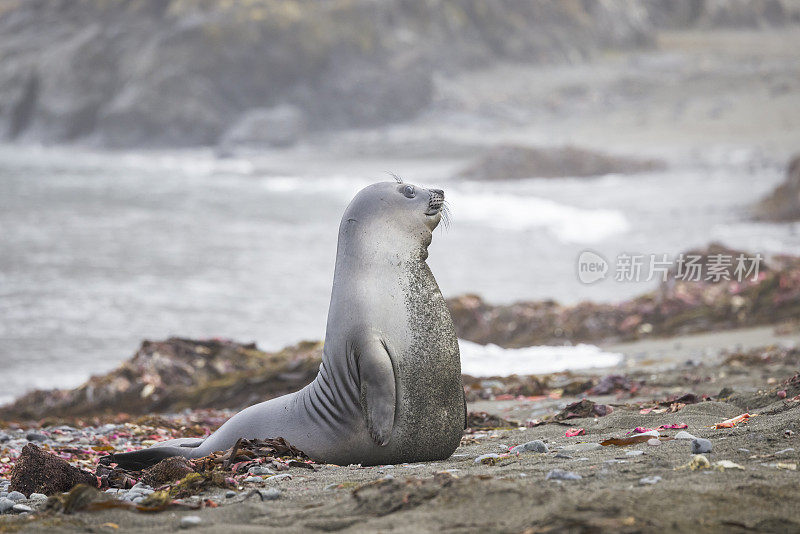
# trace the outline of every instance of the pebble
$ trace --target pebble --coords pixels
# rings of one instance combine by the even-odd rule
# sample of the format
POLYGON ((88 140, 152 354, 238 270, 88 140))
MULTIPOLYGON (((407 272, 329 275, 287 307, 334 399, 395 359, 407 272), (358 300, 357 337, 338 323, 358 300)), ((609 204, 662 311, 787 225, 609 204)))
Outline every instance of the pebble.
POLYGON ((4 433, 0 433, 0 443, 3 443, 8 441, 12 438, 10 436, 4 433))
POLYGON ((186 516, 180 519, 180 528, 191 528, 199 525, 202 523, 202 519, 198 516, 190 515, 192 516, 186 516))
POLYGON ((513 447, 510 451, 511 453, 518 454, 524 452, 546 453, 550 451, 547 446, 543 441, 539 440, 535 440, 513 447))
POLYGON ((29 441, 36 442, 40 442, 45 441, 49 438, 43 434, 36 432, 28 432, 26 435, 26 439, 29 441))
POLYGON ((626 452, 626 456, 631 457, 642 455, 644 454, 644 451, 640 450, 632 450, 634 451, 630 451, 626 452))
POLYGON ((712 444, 709 440, 701 438, 696 438, 692 440, 691 449, 692 454, 701 454, 711 452, 712 448, 712 444))
POLYGON ((263 482, 264 478, 257 476, 249 476, 243 480, 244 483, 257 482, 263 482))
POLYGON ((236 492, 232 490, 228 490, 227 492, 226 490, 225 496, 227 499, 234 498, 237 494, 236 492))
POLYGON ((474 462, 476 463, 480 463, 484 460, 486 459, 493 458, 495 459, 500 457, 500 455, 496 453, 488 453, 479 456, 475 458, 474 462))
POLYGON ((28 513, 33 512, 32 508, 24 504, 19 503, 21 504, 16 504, 12 507, 12 511, 16 512, 17 513, 28 513))
POLYGON ((659 440, 660 439, 654 438, 647 440, 647 444, 650 446, 659 446, 663 443, 659 440))
POLYGON ((282 493, 279 489, 275 488, 270 488, 265 490, 260 491, 261 496, 262 500, 276 500, 281 497, 282 493))
POLYGON ((657 475, 653 476, 644 477, 639 480, 639 484, 642 485, 653 485, 661 481, 663 477, 657 475))
POLYGON ((11 509, 15 504, 15 502, 7 498, 0 498, 0 513, 3 513, 11 509))
POLYGON ((40 501, 43 500, 47 500, 47 495, 40 493, 31 493, 29 497, 30 500, 40 501))
POLYGON ((254 466, 248 469, 248 473, 251 475, 274 475, 275 473, 274 471, 266 467, 262 466, 254 466))
POLYGON ((18 491, 13 491, 8 494, 7 498, 13 501, 19 501, 26 500, 26 499, 25 495, 18 491))
POLYGON ((698 439, 693 435, 686 431, 681 430, 683 431, 678 432, 674 437, 674 439, 679 440, 689 440, 698 439))
POLYGON ((565 453, 576 452, 586 452, 594 450, 598 450, 604 447, 598 443, 578 443, 576 444, 568 445, 561 450, 565 453))
POLYGON ((559 469, 554 469, 547 473, 546 478, 548 480, 578 480, 582 479, 582 476, 576 473, 559 469))
POLYGON ((285 474, 275 475, 268 478, 265 480, 272 481, 278 481, 286 479, 292 479, 293 475, 286 473, 285 474))

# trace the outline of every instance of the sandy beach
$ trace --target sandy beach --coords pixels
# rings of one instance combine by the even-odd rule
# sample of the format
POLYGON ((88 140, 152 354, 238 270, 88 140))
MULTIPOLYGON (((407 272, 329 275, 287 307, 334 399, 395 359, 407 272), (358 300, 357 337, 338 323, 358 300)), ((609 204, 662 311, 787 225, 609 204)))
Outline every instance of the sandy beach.
POLYGON ((796 373, 800 355, 795 348, 776 348, 795 344, 796 336, 776 335, 771 328, 760 328, 625 344, 626 359, 619 368, 559 374, 552 379, 573 383, 609 375, 623 377, 616 391, 587 397, 598 406, 611 406, 610 414, 546 422, 555 414, 585 395, 479 400, 469 404, 469 412, 488 412, 519 425, 490 429, 468 429, 457 452, 446 461, 379 467, 316 465, 311 468, 290 467, 278 475, 247 482, 238 481, 234 488, 210 487, 158 513, 114 509, 67 514, 48 511, 48 501, 25 501, 39 513, 2 516, 0 528, 4 532, 74 532, 90 530, 96 532, 171 532, 182 525, 198 532, 258 531, 429 532, 444 530, 455 532, 589 532, 612 529, 620 532, 663 531, 730 532, 734 531, 789 532, 800 528, 795 516, 799 501, 797 433, 800 429, 800 379, 796 373), (658 442, 601 446, 604 439, 629 437, 637 430, 656 429, 658 442), (681 431, 710 441, 711 451, 700 456, 692 455, 692 439, 674 439, 681 431), (539 439, 549 451, 509 453, 509 448, 539 439), (713 427, 745 413, 752 417, 727 428, 713 427), (700 349, 715 354, 701 363, 691 358, 700 349), (585 433, 566 438, 569 429, 583 429, 585 433))

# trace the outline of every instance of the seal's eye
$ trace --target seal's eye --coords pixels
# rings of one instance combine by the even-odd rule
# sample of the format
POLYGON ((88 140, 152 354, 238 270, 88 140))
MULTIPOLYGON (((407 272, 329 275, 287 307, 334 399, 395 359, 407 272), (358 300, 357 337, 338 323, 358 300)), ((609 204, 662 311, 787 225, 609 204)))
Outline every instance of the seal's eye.
POLYGON ((402 190, 403 194, 408 198, 414 198, 415 194, 415 190, 413 186, 409 185, 406 185, 402 190))

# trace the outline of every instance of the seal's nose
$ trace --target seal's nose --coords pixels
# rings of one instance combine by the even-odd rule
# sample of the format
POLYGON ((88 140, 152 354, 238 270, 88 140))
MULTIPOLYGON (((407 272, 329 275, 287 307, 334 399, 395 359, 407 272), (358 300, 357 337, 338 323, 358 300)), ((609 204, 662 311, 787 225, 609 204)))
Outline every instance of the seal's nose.
POLYGON ((430 189, 429 208, 435 210, 439 210, 443 204, 444 200, 444 192, 439 189, 430 189))

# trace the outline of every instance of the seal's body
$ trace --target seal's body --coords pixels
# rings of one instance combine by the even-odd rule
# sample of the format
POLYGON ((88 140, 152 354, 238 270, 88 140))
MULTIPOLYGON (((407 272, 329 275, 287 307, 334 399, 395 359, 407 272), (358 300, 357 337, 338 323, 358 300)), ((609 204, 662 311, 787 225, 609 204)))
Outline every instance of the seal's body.
POLYGON ((426 190, 407 184, 378 183, 361 190, 346 209, 340 226, 335 273, 322 361, 317 378, 302 390, 249 407, 234 416, 205 440, 189 439, 170 440, 147 449, 106 457, 124 467, 141 467, 175 455, 195 458, 232 447, 239 438, 283 438, 318 462, 369 465, 435 460, 449 457, 460 442, 466 414, 457 341, 451 316, 436 282, 426 262, 432 231, 440 221, 444 193, 438 190, 426 190))

